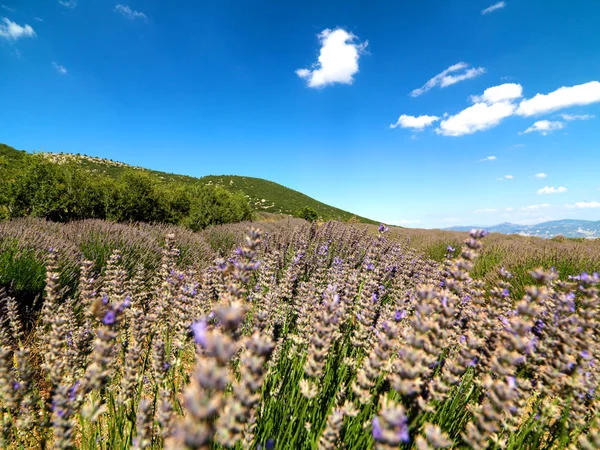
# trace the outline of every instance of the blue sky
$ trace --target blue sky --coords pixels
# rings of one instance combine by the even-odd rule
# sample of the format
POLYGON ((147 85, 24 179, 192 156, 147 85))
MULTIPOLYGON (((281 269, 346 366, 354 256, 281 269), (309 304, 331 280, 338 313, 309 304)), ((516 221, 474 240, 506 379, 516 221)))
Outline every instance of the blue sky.
POLYGON ((83 153, 160 170, 191 175, 232 174, 265 178, 298 190, 319 200, 376 220, 413 227, 445 227, 462 224, 487 225, 502 222, 531 223, 560 218, 600 219, 600 33, 600 2, 585 0, 514 0, 328 1, 253 1, 61 0, 0 0, 0 141, 21 149, 83 153))

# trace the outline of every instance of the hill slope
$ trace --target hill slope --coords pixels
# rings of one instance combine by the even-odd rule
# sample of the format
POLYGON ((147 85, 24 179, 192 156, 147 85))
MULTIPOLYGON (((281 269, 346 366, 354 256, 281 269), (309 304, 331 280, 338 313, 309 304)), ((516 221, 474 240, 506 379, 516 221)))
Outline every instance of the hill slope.
MULTIPOLYGON (((567 219, 563 220, 550 221, 532 225, 522 225, 506 223, 484 228, 491 232, 495 232, 503 234, 517 234, 527 236, 533 236, 549 238, 559 235, 570 238, 587 238, 589 239, 600 238, 600 221, 576 220, 567 219)), ((461 226, 448 228, 446 230, 459 231, 467 231, 477 227, 461 226)))
MULTIPOLYGON (((216 176, 207 176, 199 178, 162 172, 128 165, 120 162, 78 154, 70 154, 44 153, 46 157, 52 161, 59 164, 70 162, 80 165, 85 169, 93 173, 102 173, 117 179, 127 168, 144 171, 165 183, 190 184, 200 183, 218 185, 232 192, 241 192, 248 198, 253 210, 279 214, 293 214, 300 209, 306 206, 315 210, 322 219, 327 220, 332 219, 346 221, 354 217, 360 222, 369 223, 377 223, 367 218, 356 216, 351 213, 318 201, 302 193, 273 182, 258 178, 228 175, 216 176)), ((4 144, 0 144, 0 168, 3 163, 11 166, 16 165, 28 153, 13 148, 4 144)))

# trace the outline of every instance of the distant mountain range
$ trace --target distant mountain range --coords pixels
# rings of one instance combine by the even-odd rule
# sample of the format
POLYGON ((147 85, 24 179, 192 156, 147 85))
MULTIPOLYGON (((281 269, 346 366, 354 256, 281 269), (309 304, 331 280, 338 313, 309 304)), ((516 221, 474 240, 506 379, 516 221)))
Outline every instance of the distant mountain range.
POLYGON ((474 228, 483 228, 490 232, 506 234, 517 234, 525 236, 534 236, 546 238, 550 238, 559 235, 569 238, 582 238, 593 239, 600 238, 600 221, 578 220, 567 219, 563 220, 549 221, 531 225, 521 225, 509 223, 504 223, 487 227, 461 226, 446 228, 446 230, 459 231, 468 231, 474 228))

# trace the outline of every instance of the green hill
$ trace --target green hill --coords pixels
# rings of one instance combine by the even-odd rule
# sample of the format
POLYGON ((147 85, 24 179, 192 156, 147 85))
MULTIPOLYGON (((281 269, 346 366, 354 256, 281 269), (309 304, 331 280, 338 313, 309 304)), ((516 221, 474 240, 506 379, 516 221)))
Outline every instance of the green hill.
MULTIPOLYGON (((318 201, 302 193, 273 182, 258 178, 228 175, 216 176, 207 176, 199 178, 162 172, 128 165, 124 163, 80 154, 56 153, 43 153, 45 157, 58 164, 75 163, 91 173, 101 173, 117 179, 128 168, 143 171, 163 183, 183 185, 199 183, 209 185, 218 185, 231 192, 242 192, 247 198, 252 208, 257 212, 263 212, 279 214, 293 214, 304 207, 309 207, 316 211, 322 220, 336 220, 347 221, 354 217, 357 221, 365 223, 376 223, 375 221, 361 217, 318 201)), ((5 144, 0 144, 0 167, 17 167, 20 162, 28 152, 17 150, 5 144)))

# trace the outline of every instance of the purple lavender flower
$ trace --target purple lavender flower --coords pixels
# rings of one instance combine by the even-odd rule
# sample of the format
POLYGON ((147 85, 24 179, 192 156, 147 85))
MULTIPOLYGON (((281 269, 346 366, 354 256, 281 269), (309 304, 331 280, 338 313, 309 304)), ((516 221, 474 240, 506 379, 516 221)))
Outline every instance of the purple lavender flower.
POLYGON ((379 232, 381 233, 385 233, 389 231, 389 228, 383 224, 380 224, 379 228, 379 232))
POLYGON ((108 311, 107 311, 102 320, 102 322, 106 325, 111 325, 115 323, 116 321, 116 315, 115 311, 111 310, 110 310, 108 311))
POLYGON ((502 294, 503 297, 506 298, 510 296, 510 293, 508 289, 506 288, 504 288, 502 294))
POLYGON ((512 376, 507 376, 507 382, 508 384, 511 389, 515 389, 517 387, 516 378, 512 376))
POLYGON ((380 421, 378 416, 374 416, 372 420, 372 434, 374 440, 379 441, 383 438, 383 431, 381 427, 380 421))
POLYGON ((206 347, 208 342, 207 339, 207 324, 205 320, 200 320, 192 323, 190 327, 194 336, 195 342, 203 347, 206 347))
POLYGON ((77 391, 80 385, 80 381, 78 379, 73 386, 68 390, 68 395, 69 399, 71 402, 75 401, 77 391))
POLYGON ((323 256, 327 255, 329 248, 330 247, 326 244, 322 244, 318 249, 317 254, 321 256, 323 256))
POLYGON ((20 389, 21 385, 18 381, 14 381, 13 384, 13 390, 17 390, 20 389))
POLYGON ((410 438, 408 426, 405 419, 399 430, 397 435, 399 440, 404 443, 410 442, 410 438))
POLYGON ((107 294, 102 294, 102 303, 105 305, 107 305, 109 301, 107 294))
POLYGON ((407 316, 407 313, 405 309, 403 309, 403 310, 395 312, 395 320, 398 321, 402 320, 403 319, 407 316))
POLYGON ((372 299, 373 303, 377 302, 378 298, 377 293, 373 293, 372 295, 372 299))
POLYGON ((454 248, 450 245, 447 246, 447 251, 448 253, 452 253, 455 252, 455 248, 454 248))

